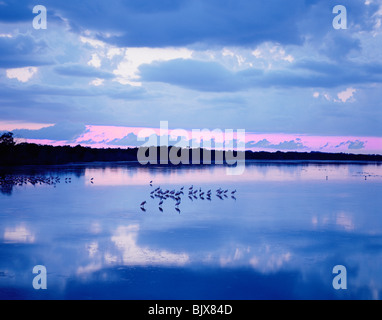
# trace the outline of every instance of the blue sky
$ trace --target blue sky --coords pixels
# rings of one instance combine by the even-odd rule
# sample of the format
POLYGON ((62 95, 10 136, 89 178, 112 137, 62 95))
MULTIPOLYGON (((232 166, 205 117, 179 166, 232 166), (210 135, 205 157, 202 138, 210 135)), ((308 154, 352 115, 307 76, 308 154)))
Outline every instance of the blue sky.
MULTIPOLYGON (((195 129, 199 128, 242 129, 255 133, 322 137, 322 147, 326 142, 324 137, 341 136, 345 145, 367 150, 366 137, 382 138, 382 25, 382 0, 348 0, 342 4, 338 1, 299 0, 244 1, 222 0, 127 0, 103 1, 99 0, 63 1, 0 0, 0 130, 22 129, 23 138, 74 141, 91 126, 113 127, 114 126, 159 128, 159 121, 168 121, 171 128, 195 129), (31 10, 39 3, 47 8, 48 26, 46 30, 35 30, 31 24, 35 15, 31 10), (347 10, 347 29, 334 29, 332 23, 335 16, 332 12, 333 6, 343 4, 347 10)), ((268 145, 299 145, 299 140, 272 142, 267 138, 268 145)), ((375 145, 368 151, 382 153, 375 145)), ((260 145, 263 138, 249 143, 260 145)))

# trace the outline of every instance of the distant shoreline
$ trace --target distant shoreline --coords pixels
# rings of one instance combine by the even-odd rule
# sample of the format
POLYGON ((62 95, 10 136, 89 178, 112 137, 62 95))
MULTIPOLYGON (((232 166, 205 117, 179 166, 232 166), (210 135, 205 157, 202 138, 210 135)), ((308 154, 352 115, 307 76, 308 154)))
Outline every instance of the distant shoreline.
MULTIPOLYGON (((112 148, 106 149, 101 149, 78 146, 74 147, 68 146, 52 146, 23 143, 10 146, 0 144, 0 166, 39 165, 55 165, 100 162, 138 162, 137 155, 139 148, 116 149, 112 148)), ((382 155, 376 154, 372 155, 362 154, 333 153, 311 152, 268 152, 262 151, 258 152, 250 151, 245 151, 245 158, 246 162, 266 161, 267 162, 309 162, 315 161, 324 162, 332 162, 336 163, 345 162, 352 162, 363 163, 367 162, 382 163, 382 155)), ((148 164, 151 166, 159 166, 159 155, 170 151, 171 147, 150 147, 156 149, 158 156, 158 164, 148 164)), ((212 158, 212 162, 219 157, 226 157, 225 151, 211 150, 212 158)), ((185 165, 199 165, 199 163, 193 163, 190 156, 190 164, 182 164, 185 165)), ((201 157, 201 165, 206 164, 201 157)), ((177 148, 179 153, 184 149, 177 148)), ((238 152, 234 151, 235 156, 243 150, 238 152)), ((201 155, 205 149, 200 149, 201 155)), ((170 163, 165 165, 172 166, 170 163)))

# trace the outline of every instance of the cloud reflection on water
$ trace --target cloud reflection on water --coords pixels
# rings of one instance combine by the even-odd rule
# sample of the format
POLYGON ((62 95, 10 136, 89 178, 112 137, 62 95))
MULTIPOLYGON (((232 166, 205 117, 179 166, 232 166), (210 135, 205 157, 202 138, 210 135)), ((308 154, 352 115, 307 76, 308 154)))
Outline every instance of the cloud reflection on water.
POLYGON ((137 240, 139 229, 139 225, 131 225, 127 226, 122 226, 118 227, 111 239, 115 245, 122 253, 122 265, 139 265, 143 266, 148 265, 185 265, 189 260, 188 254, 182 253, 178 254, 169 252, 165 250, 157 251, 146 247, 142 247, 137 244, 137 240))
POLYGON ((29 230, 27 226, 25 224, 21 224, 13 228, 9 227, 5 228, 4 234, 3 238, 5 243, 34 243, 35 241, 35 236, 33 232, 29 230))
POLYGON ((0 295, 8 289, 33 298, 35 293, 25 293, 30 286, 31 268, 37 264, 47 265, 49 274, 50 294, 55 297, 103 297, 108 294, 113 297, 143 298, 148 297, 171 298, 175 292, 186 298, 261 298, 278 297, 295 298, 314 297, 329 298, 348 297, 371 298, 382 297, 382 274, 379 266, 382 259, 382 222, 380 218, 381 166, 314 164, 255 164, 247 166, 247 173, 242 177, 226 177, 224 167, 140 168, 123 164, 98 165, 84 166, 76 171, 77 166, 64 167, 56 171, 64 177, 72 177, 72 184, 57 184, 57 188, 41 187, 16 188, 11 196, 0 195, 0 233, 3 237, 0 246, 0 275, 15 275, 12 279, 6 276, 0 277, 0 295), (177 214, 172 208, 164 206, 164 212, 158 212, 157 201, 148 199, 146 212, 139 211, 139 205, 153 188, 147 182, 151 180, 168 188, 174 184, 202 186, 203 190, 221 187, 238 190, 236 201, 213 199, 209 201, 182 199, 182 214, 177 214), (342 264, 348 268, 349 288, 348 293, 335 293, 331 285, 333 265, 342 264), (361 175, 366 172, 372 176, 366 182, 361 175), (87 183, 94 176, 94 186, 87 183))

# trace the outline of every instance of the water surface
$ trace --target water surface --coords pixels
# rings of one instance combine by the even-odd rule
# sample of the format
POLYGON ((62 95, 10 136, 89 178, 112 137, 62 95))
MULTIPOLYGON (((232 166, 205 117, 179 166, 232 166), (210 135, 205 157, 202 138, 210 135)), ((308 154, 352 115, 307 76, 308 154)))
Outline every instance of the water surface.
POLYGON ((267 162, 257 161, 246 165, 245 173, 240 176, 227 176, 224 166, 145 167, 124 163, 112 163, 38 167, 30 166, 0 170, 0 174, 19 176, 59 177, 61 182, 54 185, 41 184, 9 187, 1 186, 0 201, 0 299, 380 299, 382 289, 382 199, 382 166, 375 164, 316 162, 267 162), (159 187, 177 191, 184 187, 184 193, 177 212, 174 199, 165 200, 160 210, 158 204, 160 199, 150 197, 150 192, 159 187), (48 290, 35 290, 32 286, 34 265, 43 265, 47 268, 48 290), (341 264, 347 268, 347 290, 334 290, 332 268, 341 264), (211 200, 188 196, 188 189, 192 184, 196 190, 212 190, 211 200), (215 195, 218 188, 229 191, 220 199, 215 195), (147 201, 143 211, 140 207, 141 201, 147 201), (235 197, 230 196, 233 190, 237 190, 235 197))

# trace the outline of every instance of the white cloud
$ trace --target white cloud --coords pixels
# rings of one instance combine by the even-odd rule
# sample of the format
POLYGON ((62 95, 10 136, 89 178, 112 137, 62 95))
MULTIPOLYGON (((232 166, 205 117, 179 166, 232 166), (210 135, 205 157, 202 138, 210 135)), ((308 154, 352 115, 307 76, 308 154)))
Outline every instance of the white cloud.
POLYGON ((271 66, 272 62, 277 62, 286 61, 290 63, 291 63, 296 59, 290 54, 288 54, 282 46, 278 44, 268 43, 264 43, 251 52, 252 56, 253 56, 257 59, 262 59, 267 62, 268 62, 271 66))
POLYGON ((16 79, 19 81, 24 83, 29 81, 33 76, 33 75, 37 73, 38 69, 39 68, 33 67, 26 67, 24 68, 8 69, 6 70, 6 74, 9 79, 16 79))
POLYGON ((92 58, 88 63, 88 65, 92 66, 96 68, 100 68, 101 66, 101 60, 97 54, 92 54, 92 58))
POLYGON ((288 55, 282 58, 284 61, 287 61, 291 63, 294 61, 294 57, 292 55, 288 55))
POLYGON ((225 56, 229 56, 234 57, 235 55, 232 51, 226 48, 224 48, 222 52, 222 55, 225 56))
POLYGON ((94 47, 96 48, 100 47, 103 48, 105 47, 105 43, 101 41, 85 37, 81 36, 80 38, 81 42, 89 44, 94 47))
POLYGON ((90 82, 89 84, 95 86, 100 86, 104 84, 104 79, 96 78, 96 79, 90 82))
MULTIPOLYGON (((222 51, 222 56, 225 57, 230 57, 234 58, 235 61, 239 67, 245 65, 247 60, 240 52, 239 54, 237 48, 234 53, 234 51, 227 48, 224 48, 222 51)), ((212 60, 214 60, 213 58, 212 60)))
POLYGON ((332 100, 331 96, 327 93, 323 93, 323 97, 324 96, 326 100, 331 101, 332 101, 332 100))
POLYGON ((255 49, 257 50, 252 51, 252 55, 256 57, 256 58, 260 58, 262 57, 262 53, 260 49, 255 49))
POLYGON ((107 58, 111 60, 115 56, 122 55, 123 53, 123 49, 119 48, 110 48, 107 53, 107 58))
MULTIPOLYGON (((278 46, 276 46, 275 49, 274 59, 277 60, 282 60, 290 62, 290 63, 294 61, 294 57, 291 55, 286 55, 286 53, 284 49, 278 46)), ((271 51, 272 53, 272 50, 271 51)))
POLYGON ((313 95, 314 98, 318 98, 322 95, 327 101, 339 103, 354 102, 355 100, 353 96, 354 96, 354 94, 357 90, 353 88, 347 88, 347 89, 338 93, 337 94, 337 99, 334 95, 334 97, 328 93, 326 92, 314 92, 313 95))
POLYGON ((139 67, 143 64, 149 64, 155 61, 167 61, 180 58, 187 59, 191 58, 193 53, 191 50, 184 48, 127 48, 123 60, 113 72, 117 77, 116 81, 122 84, 129 84, 135 86, 139 86, 142 84, 138 81, 139 77, 139 67))
POLYGON ((351 102, 354 101, 353 96, 356 91, 356 89, 352 88, 347 88, 346 90, 341 92, 337 94, 339 101, 337 100, 338 103, 340 101, 344 103, 346 102, 349 101, 351 102))
POLYGON ((376 37, 379 33, 382 23, 381 21, 382 13, 382 4, 379 6, 379 10, 372 16, 375 20, 374 30, 373 37, 376 37))

